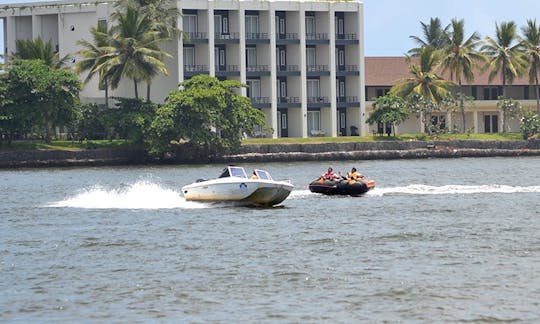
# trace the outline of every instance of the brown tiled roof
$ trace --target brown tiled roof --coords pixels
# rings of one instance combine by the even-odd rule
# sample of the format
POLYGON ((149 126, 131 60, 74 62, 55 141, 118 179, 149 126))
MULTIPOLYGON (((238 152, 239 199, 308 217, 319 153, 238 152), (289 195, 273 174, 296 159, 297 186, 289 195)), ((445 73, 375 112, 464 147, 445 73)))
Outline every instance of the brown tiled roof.
MULTIPOLYGON (((365 76, 366 86, 394 86, 400 79, 410 77, 410 75, 405 57, 365 57, 365 76)), ((502 81, 501 78, 495 78, 490 84, 488 81, 489 71, 483 71, 479 70, 475 75, 475 80, 468 85, 502 85, 502 81)), ((515 79, 513 85, 529 85, 528 76, 515 79)), ((447 79, 450 79, 447 73, 445 78, 447 79)))

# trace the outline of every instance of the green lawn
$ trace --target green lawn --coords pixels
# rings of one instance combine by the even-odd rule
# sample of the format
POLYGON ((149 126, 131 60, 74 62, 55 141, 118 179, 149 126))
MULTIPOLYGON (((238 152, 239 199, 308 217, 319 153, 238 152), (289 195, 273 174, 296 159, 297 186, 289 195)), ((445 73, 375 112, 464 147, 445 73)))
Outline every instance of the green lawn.
MULTIPOLYGON (((375 136, 371 135, 365 136, 322 137, 296 138, 280 138, 276 139, 262 138, 243 139, 242 144, 287 144, 310 143, 332 143, 355 142, 394 141, 402 141, 421 140, 425 141, 442 140, 522 140, 522 133, 497 133, 495 134, 443 134, 436 137, 430 137, 425 134, 400 134, 396 136, 375 136)), ((52 150, 75 151, 87 149, 133 147, 131 143, 125 140, 98 140, 78 142, 79 141, 53 141, 50 145, 38 140, 30 141, 15 141, 10 147, 4 142, 0 147, 0 151, 23 150, 52 150)))

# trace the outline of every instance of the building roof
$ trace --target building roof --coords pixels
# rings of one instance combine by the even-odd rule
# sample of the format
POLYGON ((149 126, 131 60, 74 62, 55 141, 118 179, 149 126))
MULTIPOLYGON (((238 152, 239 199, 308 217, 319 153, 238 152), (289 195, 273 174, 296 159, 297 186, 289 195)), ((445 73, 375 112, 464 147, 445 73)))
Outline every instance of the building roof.
MULTIPOLYGON (((382 86, 389 87, 394 85, 401 79, 406 78, 411 76, 409 72, 406 57, 365 57, 365 80, 366 86, 382 86)), ((491 85, 495 86, 502 85, 502 81, 501 78, 495 78, 490 84, 488 81, 489 75, 489 71, 483 71, 479 70, 475 75, 474 81, 469 84, 464 81, 463 84, 480 86, 491 85)), ((517 78, 512 85, 529 85, 528 76, 517 78)), ((443 75, 444 78, 449 79, 448 72, 443 75)))

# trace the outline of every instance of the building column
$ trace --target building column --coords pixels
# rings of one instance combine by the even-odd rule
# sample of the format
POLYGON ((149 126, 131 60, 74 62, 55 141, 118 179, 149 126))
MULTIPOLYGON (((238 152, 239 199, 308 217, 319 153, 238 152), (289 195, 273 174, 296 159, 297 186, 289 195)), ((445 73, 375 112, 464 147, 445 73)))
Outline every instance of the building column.
POLYGON ((335 28, 335 11, 331 8, 329 11, 329 31, 328 29, 330 43, 329 48, 329 56, 330 60, 329 64, 330 72, 330 101, 331 105, 330 122, 330 136, 335 137, 337 136, 337 125, 338 121, 337 110, 337 104, 336 81, 336 58, 335 54, 336 50, 335 41, 336 37, 335 28))
MULTIPOLYGON (((32 39, 36 39, 39 37, 41 37, 41 17, 42 16, 33 14, 32 17, 32 39)), ((47 40, 42 40, 45 41, 47 40)))
POLYGON ((360 111, 359 121, 360 119, 359 132, 360 136, 368 135, 369 127, 366 121, 368 117, 366 114, 365 75, 364 36, 364 8, 363 4, 358 4, 358 29, 360 52, 359 62, 360 76, 360 87, 359 91, 360 111))
POLYGON ((207 21, 208 25, 208 52, 209 76, 215 76, 215 64, 214 66, 215 58, 215 40, 214 17, 214 1, 208 1, 207 21))
POLYGON ((8 58, 11 53, 15 53, 16 51, 16 37, 17 33, 16 28, 15 17, 9 16, 3 19, 6 19, 4 35, 5 37, 4 41, 5 45, 5 50, 6 50, 5 54, 8 58))
POLYGON ((478 116, 478 111, 476 110, 474 110, 473 115, 473 120, 474 124, 473 127, 474 133, 479 133, 478 116))
POLYGON ((300 95, 301 101, 301 133, 303 138, 308 138, 307 129, 307 82, 306 59, 306 42, 305 19, 305 6, 302 4, 299 11, 299 23, 300 49, 300 53, 301 89, 300 95))
MULTIPOLYGON (((245 9, 239 9, 238 13, 239 35, 240 40, 239 41, 239 48, 240 54, 239 52, 240 60, 239 64, 240 70, 240 81, 245 84, 247 79, 246 53, 246 45, 245 38, 246 40, 245 21, 245 9)), ((247 89, 243 87, 241 89, 241 95, 246 97, 247 93, 247 89)), ((229 17, 229 21, 231 20, 229 17)))
MULTIPOLYGON (((177 42, 177 71, 178 75, 177 78, 177 82, 178 84, 184 81, 184 64, 183 53, 184 37, 183 33, 180 33, 179 38, 177 42)), ((181 15, 178 15, 177 22, 176 22, 178 30, 182 30, 183 28, 183 15, 179 14, 181 15)))
POLYGON ((273 130, 272 138, 278 138, 278 126, 277 113, 278 115, 277 106, 277 68, 276 45, 276 39, 275 10, 271 2, 269 13, 270 27, 270 72, 270 85, 271 91, 270 91, 271 113, 270 111, 271 119, 271 126, 273 130))
POLYGON ((447 131, 452 132, 452 116, 451 112, 447 112, 446 115, 446 119, 447 131))

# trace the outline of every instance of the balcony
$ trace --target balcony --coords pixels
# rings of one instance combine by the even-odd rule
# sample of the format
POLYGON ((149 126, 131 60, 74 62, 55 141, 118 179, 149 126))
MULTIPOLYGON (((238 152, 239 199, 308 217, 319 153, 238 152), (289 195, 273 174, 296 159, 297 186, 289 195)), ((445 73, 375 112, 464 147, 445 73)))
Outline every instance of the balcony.
POLYGON ((268 44, 271 42, 267 33, 247 33, 245 34, 246 44, 268 44))
POLYGON ((307 104, 308 108, 313 108, 328 107, 330 106, 330 102, 328 97, 324 96, 316 96, 312 97, 307 97, 307 104))
POLYGON ((277 100, 277 107, 280 108, 300 108, 301 106, 301 101, 299 97, 278 97, 277 100))
POLYGON ((216 65, 215 68, 215 72, 216 76, 239 76, 240 74, 239 66, 237 65, 216 65))
POLYGON ((208 66, 206 65, 184 65, 184 75, 187 76, 192 76, 200 74, 208 74, 209 72, 208 66))
POLYGON ((214 38, 215 40, 215 44, 239 44, 240 40, 240 34, 237 32, 231 32, 233 33, 225 34, 215 34, 214 38))
POLYGON ((276 67, 277 75, 280 76, 299 76, 300 74, 299 66, 297 65, 277 65, 276 67))
POLYGON ((338 96, 337 98, 336 96, 337 106, 338 108, 351 107, 359 107, 360 105, 360 103, 357 96, 338 96))
POLYGON ((262 108, 270 108, 271 106, 271 102, 269 97, 251 97, 251 102, 253 107, 262 108))
POLYGON ((337 65, 336 68, 336 75, 339 76, 355 75, 359 75, 359 69, 357 65, 337 65))
POLYGON ((276 37, 276 44, 280 45, 287 44, 298 44, 300 43, 300 39, 299 38, 298 33, 286 33, 284 34, 277 34, 276 37))
POLYGON ((306 33, 305 38, 306 36, 306 44, 310 45, 311 44, 329 44, 328 34, 326 33, 306 33))
POLYGON ((359 41, 357 37, 357 34, 353 33, 348 33, 346 34, 336 34, 335 37, 335 41, 336 45, 356 44, 359 44, 359 41))
POLYGON ((270 75, 270 67, 267 65, 247 65, 246 68, 246 75, 249 76, 253 76, 270 75))
POLYGON ((184 37, 184 43, 208 43, 208 37, 206 32, 185 32, 183 33, 184 37))
POLYGON ((330 75, 330 73, 327 65, 307 65, 306 68, 307 76, 319 76, 330 75))

